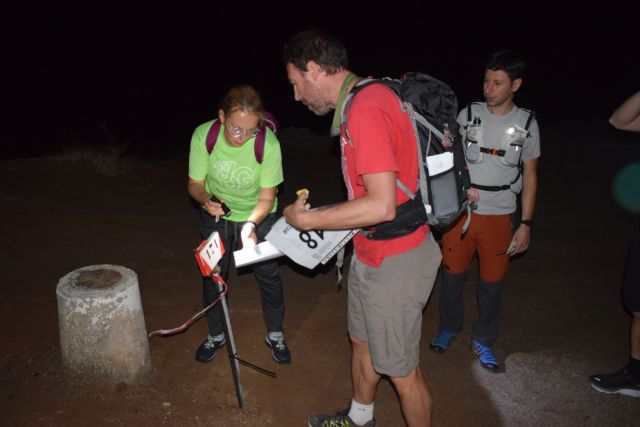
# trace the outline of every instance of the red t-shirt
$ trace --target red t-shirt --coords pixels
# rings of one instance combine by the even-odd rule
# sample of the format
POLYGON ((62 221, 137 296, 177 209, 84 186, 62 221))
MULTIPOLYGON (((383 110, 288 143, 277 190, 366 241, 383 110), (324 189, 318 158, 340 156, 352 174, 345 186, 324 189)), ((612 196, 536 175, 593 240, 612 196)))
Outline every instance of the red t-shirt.
MULTIPOLYGON (((344 125, 341 129, 342 169, 349 200, 366 195, 362 175, 395 171, 397 178, 414 192, 417 188, 418 174, 417 151, 414 132, 408 115, 401 110, 399 100, 391 90, 383 85, 373 84, 361 90, 354 98, 349 109, 347 121, 352 143, 346 139, 344 125)), ((405 252, 416 247, 423 242, 430 228, 425 224, 413 233, 399 238, 387 240, 369 240, 360 232, 353 239, 356 254, 361 261, 372 266, 380 265, 384 257, 405 252)), ((408 196, 398 188, 396 195, 396 205, 408 201, 408 196)))

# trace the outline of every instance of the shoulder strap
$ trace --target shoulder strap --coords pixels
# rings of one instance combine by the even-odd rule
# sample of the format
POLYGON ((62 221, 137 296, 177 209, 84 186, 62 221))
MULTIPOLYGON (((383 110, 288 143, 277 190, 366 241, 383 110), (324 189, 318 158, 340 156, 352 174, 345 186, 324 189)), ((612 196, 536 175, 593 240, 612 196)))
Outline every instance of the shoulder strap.
POLYGON ((209 154, 212 152, 217 139, 221 128, 221 124, 220 120, 216 119, 213 123, 209 130, 207 134, 206 141, 206 147, 209 154))
POLYGON ((357 82, 348 94, 343 103, 341 107, 340 121, 341 125, 345 123, 345 135, 348 143, 353 147, 353 144, 350 135, 348 126, 346 125, 348 112, 351 104, 355 95, 362 89, 367 86, 371 84, 379 82, 380 79, 367 78, 369 79, 363 79, 357 82))
POLYGON ((528 113, 528 117, 524 127, 525 130, 528 131, 532 122, 535 117, 535 113, 533 111, 521 108, 521 111, 527 112, 528 113))
POLYGON ((254 143, 254 151, 257 162, 260 164, 262 163, 264 154, 264 148, 266 136, 266 126, 263 126, 256 137, 254 143))

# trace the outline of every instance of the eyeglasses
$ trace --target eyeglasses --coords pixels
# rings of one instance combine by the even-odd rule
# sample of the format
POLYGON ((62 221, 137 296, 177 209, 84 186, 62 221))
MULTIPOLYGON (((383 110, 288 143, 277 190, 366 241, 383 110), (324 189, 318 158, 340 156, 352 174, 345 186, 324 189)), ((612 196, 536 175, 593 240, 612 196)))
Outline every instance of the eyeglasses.
POLYGON ((227 130, 228 129, 232 136, 237 137, 241 137, 243 136, 249 138, 256 136, 259 132, 260 128, 258 127, 251 129, 243 129, 239 127, 235 127, 228 122, 224 124, 227 130))

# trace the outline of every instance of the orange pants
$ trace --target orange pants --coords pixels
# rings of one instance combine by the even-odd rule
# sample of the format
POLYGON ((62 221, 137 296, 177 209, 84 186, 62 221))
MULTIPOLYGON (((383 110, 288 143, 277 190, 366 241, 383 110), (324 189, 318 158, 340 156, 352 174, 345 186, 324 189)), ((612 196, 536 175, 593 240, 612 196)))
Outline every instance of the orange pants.
POLYGON ((473 256, 477 252, 479 260, 479 270, 480 278, 487 282, 499 282, 505 277, 508 270, 510 256, 504 254, 508 248, 512 239, 511 215, 481 215, 472 212, 469 226, 465 234, 461 235, 462 227, 466 218, 466 214, 461 217, 454 226, 443 235, 442 242, 443 267, 452 274, 460 274, 468 270, 471 264, 473 256))

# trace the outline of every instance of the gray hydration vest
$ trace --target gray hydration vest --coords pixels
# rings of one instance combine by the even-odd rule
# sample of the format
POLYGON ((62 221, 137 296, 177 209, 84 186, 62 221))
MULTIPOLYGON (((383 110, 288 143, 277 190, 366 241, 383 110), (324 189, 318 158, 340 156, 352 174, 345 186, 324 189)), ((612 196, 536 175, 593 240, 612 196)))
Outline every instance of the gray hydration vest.
POLYGON ((511 190, 517 194, 522 190, 522 152, 523 146, 530 134, 529 129, 535 115, 531 110, 520 108, 520 113, 515 121, 508 129, 508 142, 504 143, 499 147, 486 147, 483 138, 483 129, 479 112, 483 104, 479 102, 474 102, 466 106, 467 116, 467 121, 464 126, 466 137, 464 142, 465 150, 465 157, 468 163, 475 164, 482 162, 484 155, 498 156, 505 165, 518 168, 518 174, 512 182, 501 185, 484 185, 480 183, 471 183, 471 187, 487 191, 494 191, 511 190))

